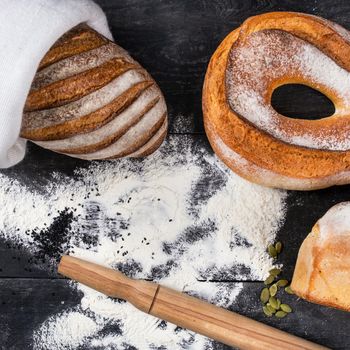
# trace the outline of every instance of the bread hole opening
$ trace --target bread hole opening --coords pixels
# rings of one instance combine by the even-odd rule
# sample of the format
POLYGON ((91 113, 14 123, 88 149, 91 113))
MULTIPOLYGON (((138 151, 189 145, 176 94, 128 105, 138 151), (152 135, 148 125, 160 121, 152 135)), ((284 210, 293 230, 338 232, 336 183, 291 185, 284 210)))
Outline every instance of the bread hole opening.
POLYGON ((335 110, 335 107, 332 101, 326 96, 320 92, 307 86, 300 84, 287 84, 276 88, 273 92, 271 102, 272 107, 279 113, 287 117, 292 118, 312 120, 316 120, 328 117, 334 114, 335 110))

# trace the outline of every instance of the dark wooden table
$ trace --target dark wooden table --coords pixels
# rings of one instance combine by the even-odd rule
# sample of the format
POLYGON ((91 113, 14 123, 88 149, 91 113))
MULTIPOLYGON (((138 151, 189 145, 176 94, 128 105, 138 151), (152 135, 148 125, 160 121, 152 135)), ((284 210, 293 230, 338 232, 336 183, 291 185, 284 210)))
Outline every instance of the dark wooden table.
MULTIPOLYGON (((167 101, 170 119, 170 133, 180 141, 187 133, 199 147, 209 147, 203 129, 201 106, 201 90, 207 62, 222 38, 249 16, 270 11, 298 11, 318 15, 350 28, 350 1, 341 0, 265 0, 257 1, 235 0, 204 0, 200 1, 160 0, 145 1, 133 0, 97 0, 107 14, 111 29, 117 42, 131 53, 154 76, 164 93, 167 101)), ((27 262, 29 257, 27 252, 8 247, 8 242, 1 240, 0 245, 0 349, 32 349, 31 340, 33 330, 51 314, 78 304, 81 296, 68 286, 68 282, 49 270, 27 262)), ((243 292, 231 308, 240 313, 334 349, 350 349, 350 314, 332 309, 310 304, 292 297, 288 301, 298 312, 282 320, 263 317, 257 296, 261 287, 261 281, 245 281, 243 292)), ((287 218, 278 236, 289 248, 281 257, 287 277, 291 277, 298 249, 304 237, 314 223, 329 207, 338 202, 350 199, 350 185, 318 191, 289 193, 287 218)), ((29 144, 27 156, 21 164, 2 172, 25 183, 34 189, 44 185, 49 180, 53 170, 69 174, 78 166, 86 166, 87 163, 52 153, 29 144)), ((330 102, 315 92, 300 88, 295 90, 286 89, 275 96, 275 106, 283 113, 299 117, 328 115, 331 109, 330 102)), ((229 348, 217 343, 216 350, 229 348)), ((224 281, 233 284, 238 281, 224 281)))

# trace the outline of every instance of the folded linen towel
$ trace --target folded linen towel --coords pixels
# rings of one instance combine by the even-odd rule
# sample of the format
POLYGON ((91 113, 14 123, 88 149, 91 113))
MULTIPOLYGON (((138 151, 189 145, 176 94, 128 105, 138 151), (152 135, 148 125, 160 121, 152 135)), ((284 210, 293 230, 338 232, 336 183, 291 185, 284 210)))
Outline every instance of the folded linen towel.
POLYGON ((112 36, 108 28, 106 17, 100 7, 90 0, 2 0, 0 15, 0 168, 7 168, 19 162, 25 155, 26 141, 19 137, 23 108, 39 63, 49 49, 58 38, 78 24, 84 22, 111 40, 112 36))

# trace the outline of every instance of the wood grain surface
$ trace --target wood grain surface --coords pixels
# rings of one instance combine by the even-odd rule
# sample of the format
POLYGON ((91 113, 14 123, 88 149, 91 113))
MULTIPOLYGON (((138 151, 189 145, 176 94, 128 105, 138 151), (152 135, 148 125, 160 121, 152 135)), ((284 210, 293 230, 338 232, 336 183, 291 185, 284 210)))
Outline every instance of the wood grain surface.
POLYGON ((283 347, 287 350, 326 350, 329 349, 269 326, 226 309, 207 302, 195 297, 174 289, 168 288, 160 284, 149 281, 130 278, 119 271, 65 254, 61 259, 58 266, 58 272, 62 275, 109 296, 127 301, 141 311, 178 326, 195 332, 230 346, 237 346, 243 350, 258 350, 265 349, 278 350, 283 347))
MULTIPOLYGON (((191 134, 194 149, 210 148, 203 131, 201 107, 201 89, 207 64, 212 53, 223 38, 249 16, 270 11, 298 11, 318 15, 350 28, 350 1, 341 0, 260 0, 256 1, 242 0, 152 0, 148 1, 132 0, 97 0, 106 12, 115 40, 148 70, 159 84, 165 95, 169 109, 170 133, 181 142, 182 134, 191 134)), ((0 248, 0 349, 32 349, 31 340, 33 330, 51 314, 79 304, 81 295, 69 286, 67 281, 58 277, 51 265, 39 267, 32 263, 28 252, 19 250, 8 242, 1 240, 0 248)), ((263 315, 258 297, 261 289, 261 282, 249 280, 249 271, 245 271, 247 281, 243 282, 243 290, 231 308, 237 312, 333 349, 343 350, 350 349, 350 314, 340 311, 307 303, 288 296, 285 301, 299 311, 284 319, 267 318, 263 315)), ((290 192, 287 200, 288 208, 286 220, 278 235, 288 248, 281 254, 281 261, 284 265, 285 277, 291 278, 299 246, 318 218, 333 204, 350 199, 350 185, 317 191, 307 192, 290 192)), ((89 163, 53 153, 30 144, 25 160, 15 167, 1 172, 19 181, 33 190, 40 191, 43 186, 53 180, 53 170, 70 176, 77 167, 87 167, 89 163)), ((277 96, 275 103, 282 111, 297 116, 315 115, 324 116, 329 112, 329 104, 315 93, 307 91, 296 94, 291 100, 288 91, 277 96)), ((235 270, 230 273, 218 272, 212 280, 233 285, 237 284, 235 270)), ((208 176, 198 187, 198 195, 204 194, 211 180, 208 176)), ((214 350, 229 350, 227 346, 217 343, 214 350)), ((113 328, 108 328, 104 332, 118 332, 118 324, 113 328)), ((213 184, 220 187, 220 178, 213 184)))

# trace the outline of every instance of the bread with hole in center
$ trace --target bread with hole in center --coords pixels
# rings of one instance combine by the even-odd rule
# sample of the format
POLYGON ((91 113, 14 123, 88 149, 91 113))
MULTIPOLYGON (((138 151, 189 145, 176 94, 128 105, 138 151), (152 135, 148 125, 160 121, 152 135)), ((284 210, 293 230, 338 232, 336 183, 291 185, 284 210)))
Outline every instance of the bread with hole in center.
POLYGON ((273 12, 250 17, 238 28, 232 31, 221 43, 211 58, 206 74, 202 99, 204 123, 207 136, 214 150, 222 161, 238 174, 251 181, 265 186, 298 190, 309 190, 350 183, 350 35, 348 31, 335 23, 312 15, 289 12, 273 12), (318 120, 296 119, 281 115, 271 106, 271 97, 274 90, 283 84, 303 84, 320 91, 332 101, 335 107, 334 115, 318 120))

